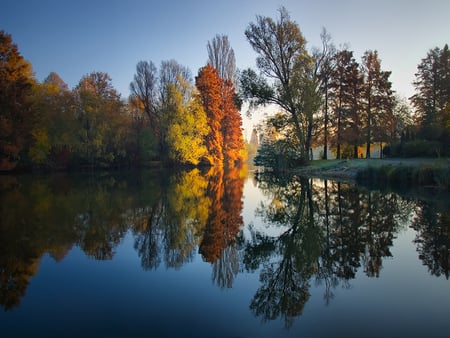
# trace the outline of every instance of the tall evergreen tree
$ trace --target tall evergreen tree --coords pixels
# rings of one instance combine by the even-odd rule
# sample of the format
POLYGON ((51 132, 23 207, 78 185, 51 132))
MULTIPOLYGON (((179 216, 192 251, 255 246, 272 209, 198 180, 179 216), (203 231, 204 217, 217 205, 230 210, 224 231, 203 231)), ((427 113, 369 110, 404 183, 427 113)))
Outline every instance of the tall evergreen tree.
POLYGON ((362 72, 364 76, 364 81, 362 93, 362 99, 365 113, 364 118, 366 149, 366 158, 370 158, 370 150, 373 139, 373 130, 381 125, 382 118, 380 118, 382 113, 388 111, 392 102, 392 97, 393 93, 391 89, 391 82, 389 81, 390 71, 382 71, 381 66, 381 61, 378 56, 378 51, 365 51, 365 53, 362 58, 362 72))
POLYGON ((348 134, 350 123, 350 117, 354 104, 355 93, 354 88, 355 82, 358 81, 358 65, 353 56, 353 52, 347 50, 343 50, 336 53, 333 57, 333 71, 331 72, 330 85, 329 83, 330 93, 334 114, 334 123, 336 147, 337 149, 336 156, 337 160, 341 158, 341 145, 346 141, 347 141, 345 136, 352 136, 348 134))
POLYGON ((332 58, 336 51, 331 39, 330 35, 324 27, 320 36, 322 43, 322 50, 314 49, 313 54, 315 61, 315 74, 319 81, 319 89, 322 95, 323 101, 322 107, 323 109, 323 159, 328 159, 329 125, 329 104, 330 82, 331 74, 333 70, 333 65, 332 58))
POLYGON ((450 93, 450 52, 447 44, 441 49, 437 47, 428 51, 427 55, 418 66, 414 85, 416 92, 410 99, 415 109, 416 118, 420 128, 420 136, 428 140, 435 140, 440 138, 446 129, 446 117, 449 111, 450 93))

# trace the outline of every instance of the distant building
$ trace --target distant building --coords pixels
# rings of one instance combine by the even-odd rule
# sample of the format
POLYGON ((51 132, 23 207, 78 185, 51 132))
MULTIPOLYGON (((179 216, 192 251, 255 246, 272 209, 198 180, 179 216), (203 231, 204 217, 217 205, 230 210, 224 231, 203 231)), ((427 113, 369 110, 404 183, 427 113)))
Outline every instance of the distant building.
POLYGON ((253 128, 251 136, 250 141, 249 143, 257 149, 259 148, 259 141, 258 134, 256 128, 253 128))

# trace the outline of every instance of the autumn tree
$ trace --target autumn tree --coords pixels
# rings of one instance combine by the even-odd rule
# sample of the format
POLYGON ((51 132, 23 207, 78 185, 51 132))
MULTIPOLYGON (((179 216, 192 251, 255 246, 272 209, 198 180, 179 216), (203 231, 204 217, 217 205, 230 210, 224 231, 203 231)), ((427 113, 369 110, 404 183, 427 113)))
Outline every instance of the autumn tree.
POLYGON ((179 77, 179 84, 168 84, 168 97, 167 108, 170 113, 167 117, 167 129, 166 142, 168 150, 168 157, 176 163, 197 165, 207 152, 205 144, 205 138, 209 130, 207 122, 207 116, 195 87, 186 80, 179 77))
POLYGON ((68 88, 67 84, 56 73, 52 72, 43 82, 34 86, 31 101, 33 113, 33 127, 31 131, 31 139, 28 154, 33 164, 42 167, 60 169, 67 169, 74 153, 79 147, 79 138, 77 137, 78 127, 76 118, 75 103, 75 99, 73 94, 68 88))
POLYGON ((320 102, 320 97, 317 91, 318 82, 314 75, 314 63, 312 58, 306 50, 306 42, 297 24, 291 20, 286 8, 281 7, 279 11, 279 17, 276 22, 270 17, 257 16, 256 23, 250 23, 245 32, 247 39, 257 54, 257 64, 260 74, 250 69, 243 71, 241 77, 241 87, 243 96, 251 101, 252 105, 276 104, 289 114, 295 137, 299 140, 298 156, 302 161, 307 161, 311 141, 313 121, 313 115, 318 109, 320 102))
POLYGON ((196 78, 196 85, 199 91, 203 106, 206 112, 209 130, 206 140, 206 145, 208 152, 208 160, 211 164, 220 166, 223 165, 224 159, 223 145, 222 122, 224 116, 224 112, 222 108, 222 80, 219 76, 217 70, 209 64, 199 70, 199 74, 196 78))
POLYGON ((23 58, 18 49, 18 45, 14 44, 11 36, 3 31, 0 31, 0 171, 7 171, 15 168, 20 158, 20 153, 28 141, 32 122, 29 99, 30 94, 35 81, 32 71, 31 64, 23 58))
POLYGON ((416 119, 420 129, 420 136, 426 140, 437 140, 444 142, 450 133, 450 68, 450 51, 447 44, 442 49, 437 47, 428 51, 427 55, 418 66, 414 85, 416 93, 410 99, 415 110, 416 119))
MULTIPOLYGON (((160 142, 159 149, 161 157, 165 160, 172 155, 170 153, 170 146, 167 142, 168 130, 174 122, 179 114, 179 106, 183 103, 191 101, 194 93, 190 84, 192 83, 192 76, 189 68, 184 66, 172 59, 167 61, 162 61, 159 71, 159 77, 157 81, 157 96, 154 98, 160 119, 160 142), (181 97, 175 99, 173 95, 181 97), (174 104, 175 100, 179 103, 174 104)), ((202 122, 199 120, 199 129, 203 128, 202 122)), ((187 130, 191 127, 186 126, 187 130)))
MULTIPOLYGON (((350 124, 353 122, 355 126, 359 127, 356 120, 358 111, 357 104, 359 94, 357 86, 359 77, 358 69, 359 65, 355 60, 351 51, 343 50, 336 53, 333 57, 333 68, 329 85, 331 94, 334 122, 336 150, 336 158, 341 159, 341 146, 345 141, 346 133, 348 138, 356 138, 350 132, 350 124), (353 121, 350 121, 350 115, 353 111, 353 121)), ((352 133, 357 133, 358 129, 354 128, 352 133)))
POLYGON ((221 131, 223 138, 223 152, 225 163, 229 166, 233 166, 236 164, 243 163, 245 159, 246 155, 244 151, 245 147, 242 130, 242 118, 234 100, 235 94, 234 86, 231 81, 227 80, 222 81, 222 100, 223 118, 221 126, 221 131))
POLYGON ((68 86, 59 75, 55 72, 51 72, 44 80, 43 82, 44 84, 48 84, 56 86, 60 91, 65 92, 69 91, 69 87, 68 86))
POLYGON ((363 142, 364 138, 363 131, 363 122, 361 97, 363 88, 363 75, 358 67, 356 67, 356 61, 353 60, 352 63, 350 76, 351 80, 349 88, 350 94, 350 99, 347 114, 347 124, 344 133, 344 139, 348 145, 353 146, 353 158, 359 158, 358 148, 363 142))
POLYGON ((75 89, 77 97, 78 112, 77 117, 80 126, 79 135, 84 153, 83 157, 87 164, 92 165, 110 165, 115 162, 122 160, 126 154, 126 148, 124 142, 126 137, 127 125, 122 112, 122 104, 120 100, 120 96, 112 85, 111 80, 108 74, 100 72, 93 72, 83 77, 75 89))
POLYGON ((364 120, 366 139, 366 158, 370 158, 370 147, 373 140, 373 132, 375 128, 382 127, 382 114, 392 108, 391 107, 393 94, 391 88, 391 82, 389 81, 390 71, 383 71, 381 68, 381 60, 379 59, 377 51, 369 51, 371 50, 365 52, 362 58, 362 72, 364 76, 364 82, 362 92, 362 98, 365 112, 364 116, 364 120))

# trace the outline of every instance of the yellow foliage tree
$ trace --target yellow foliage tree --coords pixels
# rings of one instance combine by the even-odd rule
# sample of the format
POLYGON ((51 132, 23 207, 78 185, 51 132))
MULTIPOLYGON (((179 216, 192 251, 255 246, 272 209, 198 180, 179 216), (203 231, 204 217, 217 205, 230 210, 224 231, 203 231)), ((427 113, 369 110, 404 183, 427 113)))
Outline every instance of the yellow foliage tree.
POLYGON ((197 165, 200 161, 207 151, 204 140, 209 131, 206 114, 199 96, 194 86, 188 82, 180 78, 179 85, 169 84, 170 106, 168 117, 168 127, 166 139, 169 151, 169 158, 177 163, 197 165))

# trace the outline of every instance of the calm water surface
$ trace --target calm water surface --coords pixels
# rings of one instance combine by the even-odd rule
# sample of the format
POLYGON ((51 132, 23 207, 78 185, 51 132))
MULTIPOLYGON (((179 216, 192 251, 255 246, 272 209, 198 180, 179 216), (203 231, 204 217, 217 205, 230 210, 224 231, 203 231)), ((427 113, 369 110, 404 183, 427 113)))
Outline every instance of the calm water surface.
POLYGON ((386 191, 362 189, 349 184, 292 177, 255 176, 235 170, 229 171, 214 170, 202 172, 195 170, 181 173, 150 171, 135 173, 66 176, 20 177, 0 176, 0 337, 388 337, 449 337, 450 287, 449 274, 450 252, 450 197, 442 193, 400 194, 386 191))

